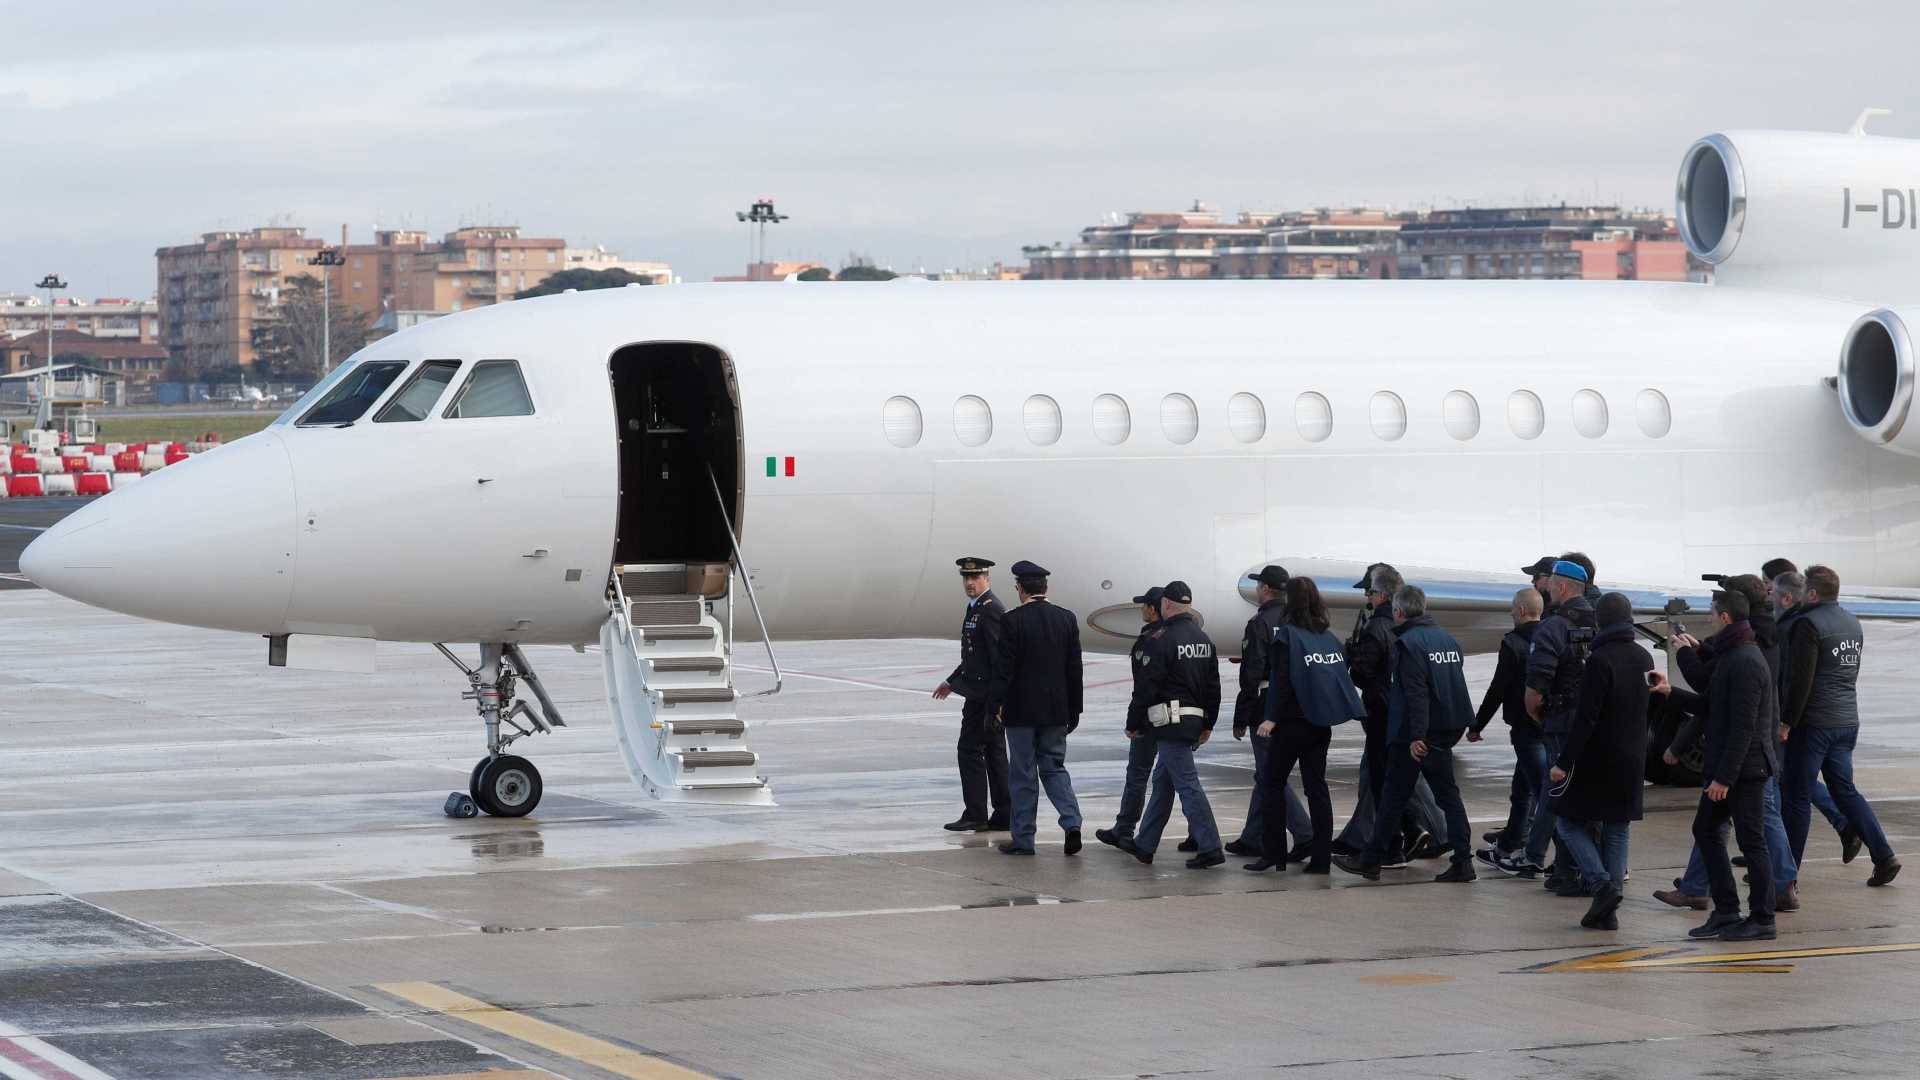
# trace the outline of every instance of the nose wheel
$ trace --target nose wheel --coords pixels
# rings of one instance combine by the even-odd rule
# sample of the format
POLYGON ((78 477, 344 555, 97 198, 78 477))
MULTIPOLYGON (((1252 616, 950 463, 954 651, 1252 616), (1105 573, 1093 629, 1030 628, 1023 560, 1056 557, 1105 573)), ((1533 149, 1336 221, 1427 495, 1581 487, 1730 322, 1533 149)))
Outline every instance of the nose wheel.
POLYGON ((484 758, 474 767, 470 779, 470 795, 477 806, 489 816, 520 817, 530 813, 538 804, 543 792, 542 780, 538 771, 529 760, 513 755, 497 755, 484 758))

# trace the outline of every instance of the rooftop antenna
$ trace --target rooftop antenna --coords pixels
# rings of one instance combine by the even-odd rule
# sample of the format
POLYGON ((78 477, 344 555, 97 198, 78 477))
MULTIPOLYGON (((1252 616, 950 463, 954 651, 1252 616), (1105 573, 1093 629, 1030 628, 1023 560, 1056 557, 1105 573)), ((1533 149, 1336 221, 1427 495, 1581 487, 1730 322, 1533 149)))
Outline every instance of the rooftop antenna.
POLYGON ((1867 126, 1870 121, 1878 117, 1893 115, 1891 109, 1879 107, 1868 107, 1863 109, 1853 123, 1848 133, 1854 136, 1863 136, 1867 134, 1867 126))

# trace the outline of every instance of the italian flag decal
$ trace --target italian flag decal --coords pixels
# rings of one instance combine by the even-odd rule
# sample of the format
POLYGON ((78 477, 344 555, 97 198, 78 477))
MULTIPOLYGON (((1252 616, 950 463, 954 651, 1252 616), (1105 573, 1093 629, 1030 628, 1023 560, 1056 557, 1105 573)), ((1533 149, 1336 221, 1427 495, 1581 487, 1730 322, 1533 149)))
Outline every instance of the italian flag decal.
POLYGON ((791 477, 795 476, 795 458, 791 456, 784 457, 768 456, 766 460, 766 476, 771 478, 780 476, 791 477))

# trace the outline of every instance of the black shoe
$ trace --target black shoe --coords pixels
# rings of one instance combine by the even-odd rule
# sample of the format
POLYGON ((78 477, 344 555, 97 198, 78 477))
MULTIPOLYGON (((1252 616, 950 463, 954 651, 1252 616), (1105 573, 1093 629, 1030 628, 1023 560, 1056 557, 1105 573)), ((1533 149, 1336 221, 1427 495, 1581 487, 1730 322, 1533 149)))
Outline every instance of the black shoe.
POLYGON ((1455 859, 1447 870, 1435 876, 1434 881, 1445 883, 1460 883, 1471 882, 1477 879, 1477 875, 1470 861, 1455 859))
POLYGON ((1150 852, 1141 850, 1132 839, 1122 837, 1114 846, 1131 855, 1142 864, 1151 865, 1154 855, 1150 852))
POLYGON ((1068 856, 1076 855, 1082 848, 1082 834, 1079 828, 1065 830, 1064 854, 1068 856))
POLYGON ((1286 863, 1303 863, 1310 860, 1312 846, 1311 842, 1301 842, 1294 845, 1286 854, 1286 863))
POLYGON ((1744 868, 1748 866, 1748 861, 1743 854, 1737 854, 1730 857, 1730 863, 1733 867, 1744 868))
POLYGON ((1363 861, 1361 857, 1341 855, 1333 857, 1332 864, 1345 872, 1360 876, 1370 881, 1378 881, 1380 876, 1380 866, 1363 861))
POLYGON ((1586 898, 1596 896, 1596 891, 1586 886, 1577 878, 1569 878, 1562 885, 1554 890, 1555 895, 1565 898, 1586 898))
POLYGON ((1432 841, 1432 835, 1424 829, 1418 829, 1405 838, 1404 848, 1409 859, 1421 859, 1433 857, 1421 853, 1427 850, 1432 841))
POLYGON ((1190 859, 1186 860, 1185 866, 1189 869, 1205 869, 1224 864, 1226 860, 1225 854, 1219 850, 1201 853, 1190 859))
POLYGON ((1379 869, 1405 869, 1409 861, 1408 855, 1403 849, 1386 855, 1378 865, 1379 869))
POLYGON ((1330 872, 1330 864, 1327 862, 1321 862, 1309 861, 1303 868, 1303 873, 1313 875, 1328 875, 1330 872))
POLYGON ((978 831, 1010 831, 1010 823, 1009 818, 1003 815, 991 817, 978 831))
POLYGON ((1504 830, 1496 830, 1484 833, 1482 837, 1483 843, 1495 848, 1500 847, 1500 843, 1504 830))
POLYGON ((969 832, 982 831, 986 823, 971 818, 963 817, 952 822, 946 823, 943 827, 946 831, 961 832, 969 832))
POLYGON ((1857 830, 1850 826, 1839 835, 1842 845, 1842 858, 1843 864, 1852 863, 1864 846, 1864 836, 1857 830))
POLYGON ((1606 931, 1616 931, 1620 929, 1616 913, 1610 912, 1590 923, 1583 919, 1581 924, 1590 929, 1606 931))
POLYGON ((1773 940, 1778 936, 1773 921, 1761 922, 1748 918, 1720 933, 1720 939, 1724 941, 1740 941, 1773 940))
POLYGON ((1330 855, 1358 855, 1360 850, 1339 839, 1335 839, 1330 844, 1330 855))
POLYGON ((1581 920, 1581 926, 1591 929, 1600 929, 1605 921, 1613 917, 1623 900, 1622 894, 1614 888, 1610 882, 1605 882, 1595 890, 1593 901, 1587 913, 1581 920))
POLYGON ((1511 855, 1496 855, 1491 864, 1499 871, 1510 876, 1525 878, 1534 878, 1540 876, 1545 868, 1522 853, 1516 853, 1511 855))
POLYGON ((1438 839, 1427 833, 1422 833, 1420 840, 1414 847, 1409 849, 1409 859, 1414 860, 1428 860, 1450 855, 1449 849, 1438 839))
POLYGON ((1262 873, 1276 869, 1285 869, 1282 865, 1263 858, 1258 861, 1243 864, 1243 869, 1249 872, 1262 873))
POLYGON ((1000 841, 995 844, 996 849, 1003 854, 1013 856, 1034 856, 1035 850, 1029 846, 1019 846, 1011 841, 1000 841))
POLYGON ((1190 835, 1181 841, 1177 846, 1177 850, 1184 853, 1193 853, 1198 851, 1198 844, 1190 835))
POLYGON ((1241 857, 1249 857, 1258 858, 1264 854, 1263 845, 1246 843, 1236 839, 1225 844, 1223 850, 1225 854, 1241 857))
POLYGON ((1878 887, 1890 884, 1898 874, 1901 868, 1901 863, 1897 857, 1891 857, 1884 862, 1875 862, 1874 871, 1867 882, 1869 886, 1878 887))
POLYGON ((1122 841, 1129 838, 1116 828, 1097 829, 1094 835, 1099 842, 1111 846, 1118 847, 1122 846, 1122 841))
POLYGON ((1688 931, 1689 938, 1699 940, 1716 939, 1721 938, 1726 931, 1746 920, 1737 912, 1714 911, 1704 924, 1688 931))

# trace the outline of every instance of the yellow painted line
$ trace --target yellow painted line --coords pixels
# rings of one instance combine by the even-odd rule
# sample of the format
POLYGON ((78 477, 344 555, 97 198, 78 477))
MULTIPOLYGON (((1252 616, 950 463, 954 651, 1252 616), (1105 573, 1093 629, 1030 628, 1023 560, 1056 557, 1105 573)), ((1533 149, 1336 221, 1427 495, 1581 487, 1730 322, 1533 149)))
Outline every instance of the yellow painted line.
POLYGON ((1700 953, 1639 959, 1609 959, 1602 957, 1591 958, 1584 966, 1605 969, 1636 969, 1699 965, 1732 964, 1744 962, 1760 962, 1832 956, 1882 954, 1920 951, 1920 943, 1862 946, 1842 946, 1735 953, 1700 953))
POLYGON ((475 1025, 630 1080, 713 1080, 707 1074, 696 1072, 658 1058, 455 992, 430 982, 405 982, 376 985, 382 992, 461 1021, 475 1025))

